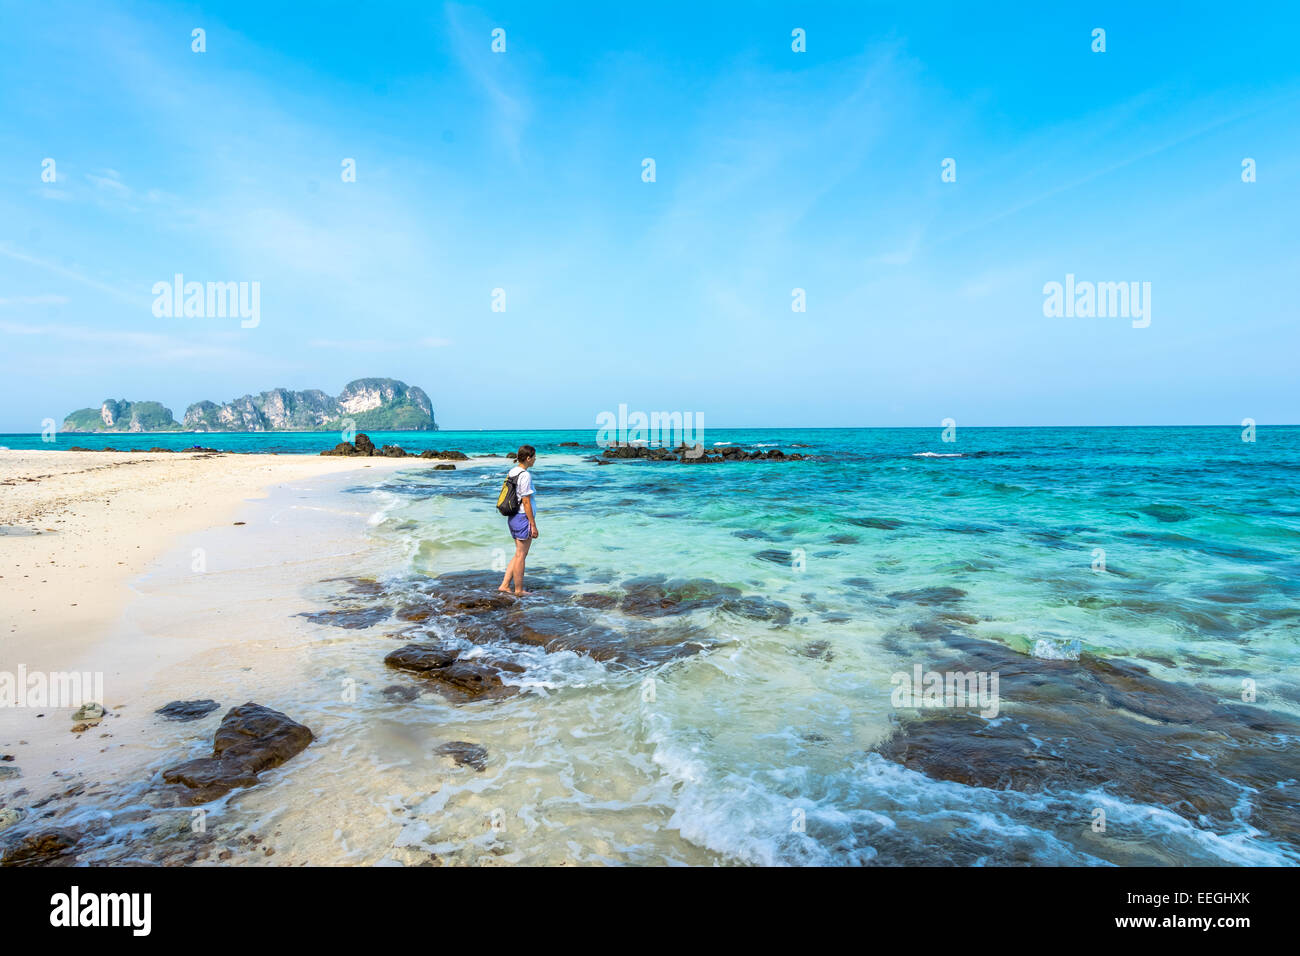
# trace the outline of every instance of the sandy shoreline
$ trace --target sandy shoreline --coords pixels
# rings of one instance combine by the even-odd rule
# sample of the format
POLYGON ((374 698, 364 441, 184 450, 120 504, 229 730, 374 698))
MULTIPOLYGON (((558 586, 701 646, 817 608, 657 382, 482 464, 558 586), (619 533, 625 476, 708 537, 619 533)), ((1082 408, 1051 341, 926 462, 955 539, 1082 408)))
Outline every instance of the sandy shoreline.
POLYGON ((439 462, 409 458, 340 458, 305 455, 69 452, 71 451, 0 451, 0 656, 5 664, 23 662, 29 669, 58 670, 99 638, 120 615, 132 595, 130 583, 182 535, 232 522, 241 505, 287 482, 341 473, 431 467, 439 462))
MULTIPOLYGON (((115 718, 89 732, 94 738, 149 739, 151 722, 140 701, 168 692, 168 699, 210 696, 213 671, 236 661, 260 677, 290 679, 303 635, 282 621, 305 606, 292 582, 296 554, 308 561, 333 553, 358 564, 374 556, 363 530, 369 513, 316 509, 316 500, 373 475, 434 467, 438 460, 255 454, 126 453, 0 450, 0 671, 12 674, 92 673, 103 676, 103 702, 115 718), (201 549, 205 572, 190 566, 201 549), (233 618, 230 602, 243 602, 233 618)), ((0 752, 18 756, 25 785, 44 789, 68 774, 90 770, 85 758, 97 752, 95 773, 108 772, 117 761, 103 740, 92 752, 77 743, 66 707, 24 707, 0 709, 0 752)), ((494 463, 494 458, 458 463, 461 468, 494 463)))

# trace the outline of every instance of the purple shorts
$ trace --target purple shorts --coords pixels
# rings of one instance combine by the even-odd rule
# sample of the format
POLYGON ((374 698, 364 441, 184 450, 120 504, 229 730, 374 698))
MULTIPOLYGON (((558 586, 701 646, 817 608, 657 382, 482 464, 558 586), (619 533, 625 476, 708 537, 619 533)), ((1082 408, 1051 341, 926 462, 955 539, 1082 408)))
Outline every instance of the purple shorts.
POLYGON ((508 520, 508 526, 511 533, 514 538, 520 540, 527 540, 531 538, 531 529, 527 514, 522 509, 508 520))

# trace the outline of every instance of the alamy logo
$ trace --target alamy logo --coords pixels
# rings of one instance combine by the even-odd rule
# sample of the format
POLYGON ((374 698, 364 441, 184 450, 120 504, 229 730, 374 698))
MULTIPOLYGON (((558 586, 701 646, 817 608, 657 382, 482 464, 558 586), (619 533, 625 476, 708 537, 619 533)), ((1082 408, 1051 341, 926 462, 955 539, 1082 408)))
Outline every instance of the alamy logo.
POLYGON ((1052 281, 1043 285, 1043 316, 1048 317, 1075 317, 1132 318, 1132 328, 1149 327, 1151 320, 1151 282, 1106 282, 1076 281, 1073 273, 1066 275, 1064 284, 1052 281))
POLYGON ((131 927, 135 937, 148 936, 151 931, 151 893, 81 893, 78 886, 73 885, 69 893, 58 893, 51 897, 50 925, 56 927, 131 927))
POLYGON ((702 412, 629 412, 627 404, 619 404, 617 413, 602 410, 596 417, 597 433, 597 444, 601 447, 625 446, 643 444, 651 447, 676 448, 685 445, 702 450, 704 430, 702 412))
POLYGON ((24 665, 19 665, 16 672, 0 671, 0 708, 15 707, 79 707, 85 704, 103 700, 103 672, 28 672, 24 665))
POLYGON ((182 274, 175 274, 173 282, 161 281, 154 284, 151 291, 155 298, 152 308, 154 316, 160 318, 214 318, 239 317, 241 328, 256 328, 260 323, 260 281, 222 282, 185 282, 182 274))
POLYGON ((890 678, 894 688, 890 699, 895 708, 940 709, 947 708, 978 709, 981 716, 987 719, 995 718, 1000 711, 999 678, 998 672, 923 671, 922 664, 915 664, 911 674, 896 671, 890 678))

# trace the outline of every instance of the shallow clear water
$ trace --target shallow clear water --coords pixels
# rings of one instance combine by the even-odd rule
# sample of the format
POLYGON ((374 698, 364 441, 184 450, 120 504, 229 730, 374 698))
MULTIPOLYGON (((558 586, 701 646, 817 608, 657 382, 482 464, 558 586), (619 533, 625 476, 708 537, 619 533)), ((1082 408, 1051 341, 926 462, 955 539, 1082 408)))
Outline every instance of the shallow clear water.
MULTIPOLYGON (((597 465, 593 432, 435 434, 414 445, 484 453, 535 443, 539 537, 529 558, 534 595, 500 621, 566 618, 618 645, 680 649, 681 653, 616 653, 605 659, 475 634, 472 620, 436 611, 453 575, 498 567, 512 544, 493 506, 504 468, 496 464, 375 476, 334 495, 331 507, 363 514, 375 547, 367 557, 310 563, 300 594, 304 608, 375 611, 373 626, 350 630, 301 619, 297 684, 267 683, 256 698, 311 724, 319 739, 304 754, 214 811, 239 829, 282 834, 282 853, 265 862, 835 864, 1293 864, 1300 861, 1295 744, 1300 721, 1300 428, 1261 428, 1253 445, 1232 428, 962 429, 951 444, 933 429, 714 431, 706 441, 799 450, 815 460, 694 465, 632 461, 597 465), (454 646, 476 659, 507 660, 521 669, 505 678, 522 692, 505 700, 454 701, 432 688, 410 702, 382 694, 386 684, 422 688, 420 679, 383 667, 383 655, 407 642, 454 646), (922 670, 993 670, 1003 679, 998 716, 896 705, 894 676, 922 670), (430 756, 436 743, 456 740, 486 748, 483 771, 430 756), (639 602, 656 578, 670 594, 681 580, 699 601, 649 611, 639 602), (356 681, 360 698, 339 702, 339 681, 356 681)), ((314 525, 310 511, 286 512, 286 548, 314 525)), ((195 738, 196 753, 206 746, 216 714, 195 738)))
MULTIPOLYGON (((1294 824, 1263 833, 1248 792, 1265 781, 1293 795, 1300 769, 1286 733, 1245 741, 1216 715, 1192 720, 1190 737, 1168 744, 1171 763, 1203 760, 1205 778, 1242 795, 1227 811, 1199 804, 1195 771, 1179 800, 1148 802, 1160 771, 1146 752, 1098 774, 1064 772, 1003 789, 938 780, 872 752, 906 720, 925 715, 893 707, 891 676, 952 656, 937 631, 953 631, 1030 657, 1093 657, 1146 669, 1161 696, 1188 684, 1225 703, 1240 704, 1244 679, 1254 680, 1255 706, 1294 718, 1300 694, 1296 662, 1300 617, 1300 428, 1261 429, 1252 445, 1235 428, 964 430, 953 444, 922 430, 727 431, 710 440, 798 449, 823 461, 696 466, 634 461, 600 466, 547 442, 535 472, 539 528, 530 563, 557 573, 563 592, 626 593, 620 585, 647 575, 707 579, 790 609, 788 624, 705 610, 690 615, 718 644, 710 651, 626 673, 571 656, 529 652, 527 681, 549 694, 482 706, 505 728, 518 714, 548 745, 506 734, 500 744, 569 781, 563 801, 578 821, 600 819, 601 786, 578 780, 582 766, 600 767, 623 782, 616 817, 654 810, 655 825, 725 861, 769 863, 1180 862, 1274 863, 1297 860, 1294 824), (1207 742, 1227 737, 1230 747, 1267 753, 1272 762, 1255 777, 1226 778, 1207 742), (639 699, 646 676, 656 678, 654 702, 639 699), (1110 822, 1105 835, 1091 827, 1098 807, 1110 822)), ((383 487, 395 497, 375 533, 406 546, 413 579, 489 566, 510 543, 491 504, 500 476, 461 471, 394 475, 383 487)), ((1097 704, 1098 739, 1067 748, 1054 759, 1087 763, 1097 751, 1151 741, 1150 717, 1097 704)), ((674 859, 673 851, 629 849, 622 859, 674 859)), ((413 628, 416 637, 454 639, 455 628, 413 628)), ((1008 693, 1001 721, 1017 720, 1016 697, 1008 693)), ((614 610, 606 618, 614 628, 634 622, 614 610)), ((392 595, 402 592, 401 571, 390 579, 392 595)))

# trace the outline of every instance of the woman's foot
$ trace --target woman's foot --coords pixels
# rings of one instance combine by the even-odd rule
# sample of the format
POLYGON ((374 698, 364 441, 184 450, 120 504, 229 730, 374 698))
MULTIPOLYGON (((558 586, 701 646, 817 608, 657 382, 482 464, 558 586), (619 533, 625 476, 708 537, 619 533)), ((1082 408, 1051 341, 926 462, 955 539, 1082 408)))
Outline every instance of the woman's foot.
POLYGON ((529 595, 533 592, 525 590, 517 590, 513 592, 515 596, 522 596, 529 595))
POLYGON ((498 587, 497 591, 503 593, 511 593, 511 589, 507 586, 503 585, 498 587))

